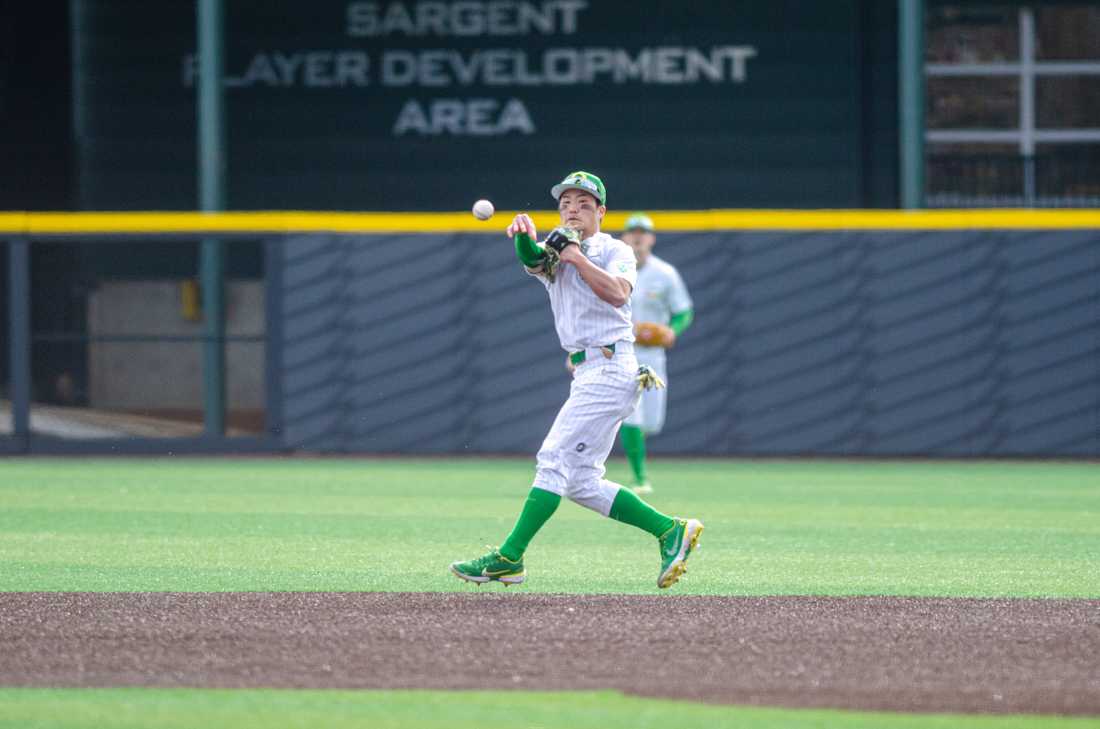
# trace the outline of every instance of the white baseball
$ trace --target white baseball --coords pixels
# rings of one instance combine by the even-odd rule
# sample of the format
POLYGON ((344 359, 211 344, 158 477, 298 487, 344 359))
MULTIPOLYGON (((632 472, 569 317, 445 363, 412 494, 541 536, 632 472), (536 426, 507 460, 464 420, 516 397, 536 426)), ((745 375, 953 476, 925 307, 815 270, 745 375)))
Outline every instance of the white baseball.
POLYGON ((486 199, 480 199, 473 204, 472 213, 478 220, 488 220, 494 215, 495 209, 492 203, 486 199))

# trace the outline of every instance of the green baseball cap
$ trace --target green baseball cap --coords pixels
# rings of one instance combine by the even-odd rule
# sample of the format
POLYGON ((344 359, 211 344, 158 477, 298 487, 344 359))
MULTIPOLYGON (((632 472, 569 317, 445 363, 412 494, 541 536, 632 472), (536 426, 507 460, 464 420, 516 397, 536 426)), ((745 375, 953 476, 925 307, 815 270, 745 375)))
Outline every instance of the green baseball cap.
POLYGON ((627 219, 624 226, 624 231, 635 230, 641 230, 647 232, 655 232, 655 228, 651 218, 644 213, 637 212, 630 215, 627 219))
POLYGON ((576 189, 586 192, 595 196, 601 205, 606 205, 606 189, 601 179, 595 175, 584 171, 575 171, 566 176, 560 183, 551 187, 551 194, 555 200, 559 199, 563 192, 569 189, 576 189))

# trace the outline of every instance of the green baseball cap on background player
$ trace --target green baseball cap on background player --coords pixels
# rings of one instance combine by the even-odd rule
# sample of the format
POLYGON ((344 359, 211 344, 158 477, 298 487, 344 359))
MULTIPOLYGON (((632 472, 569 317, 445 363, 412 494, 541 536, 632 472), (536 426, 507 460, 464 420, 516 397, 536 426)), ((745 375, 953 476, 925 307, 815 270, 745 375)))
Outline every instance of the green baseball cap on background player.
POLYGON ((606 189, 601 179, 595 175, 584 171, 575 171, 566 176, 561 182, 551 188, 551 193, 554 199, 558 200, 564 191, 571 189, 581 190, 595 196, 601 205, 606 205, 606 189))
POLYGON ((645 213, 637 212, 630 215, 627 219, 624 225, 624 231, 635 230, 639 230, 647 232, 655 232, 655 228, 653 222, 645 213))

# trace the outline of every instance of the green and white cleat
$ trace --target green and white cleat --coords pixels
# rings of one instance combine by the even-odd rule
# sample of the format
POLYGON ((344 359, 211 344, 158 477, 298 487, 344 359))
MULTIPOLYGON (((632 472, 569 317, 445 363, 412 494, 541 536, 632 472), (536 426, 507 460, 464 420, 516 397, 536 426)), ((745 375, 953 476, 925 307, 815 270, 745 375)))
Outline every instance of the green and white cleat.
POLYGON ((675 518, 675 525, 659 538, 662 561, 661 571, 658 578, 657 584, 659 588, 667 588, 676 583, 686 570, 686 561, 690 555, 697 547, 699 538, 705 526, 699 520, 675 518))
POLYGON ((650 494, 654 492, 652 485, 648 482, 637 483, 630 487, 630 490, 637 495, 641 495, 650 494))
POLYGON ((506 585, 519 584, 525 581, 526 575, 522 559, 514 562, 502 556, 498 550, 495 549, 481 557, 466 561, 452 563, 450 567, 452 572, 458 577, 463 580, 480 584, 492 581, 499 581, 506 585))

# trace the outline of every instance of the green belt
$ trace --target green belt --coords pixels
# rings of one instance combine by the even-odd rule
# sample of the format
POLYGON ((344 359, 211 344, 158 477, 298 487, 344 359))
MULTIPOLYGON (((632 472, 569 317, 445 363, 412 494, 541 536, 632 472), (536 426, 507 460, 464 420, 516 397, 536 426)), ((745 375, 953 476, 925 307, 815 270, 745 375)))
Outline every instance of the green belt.
MULTIPOLYGON (((576 366, 582 363, 586 360, 586 349, 569 354, 569 360, 572 365, 576 366)), ((613 353, 615 350, 615 344, 611 344, 609 345, 604 345, 600 348, 609 350, 613 353)))

